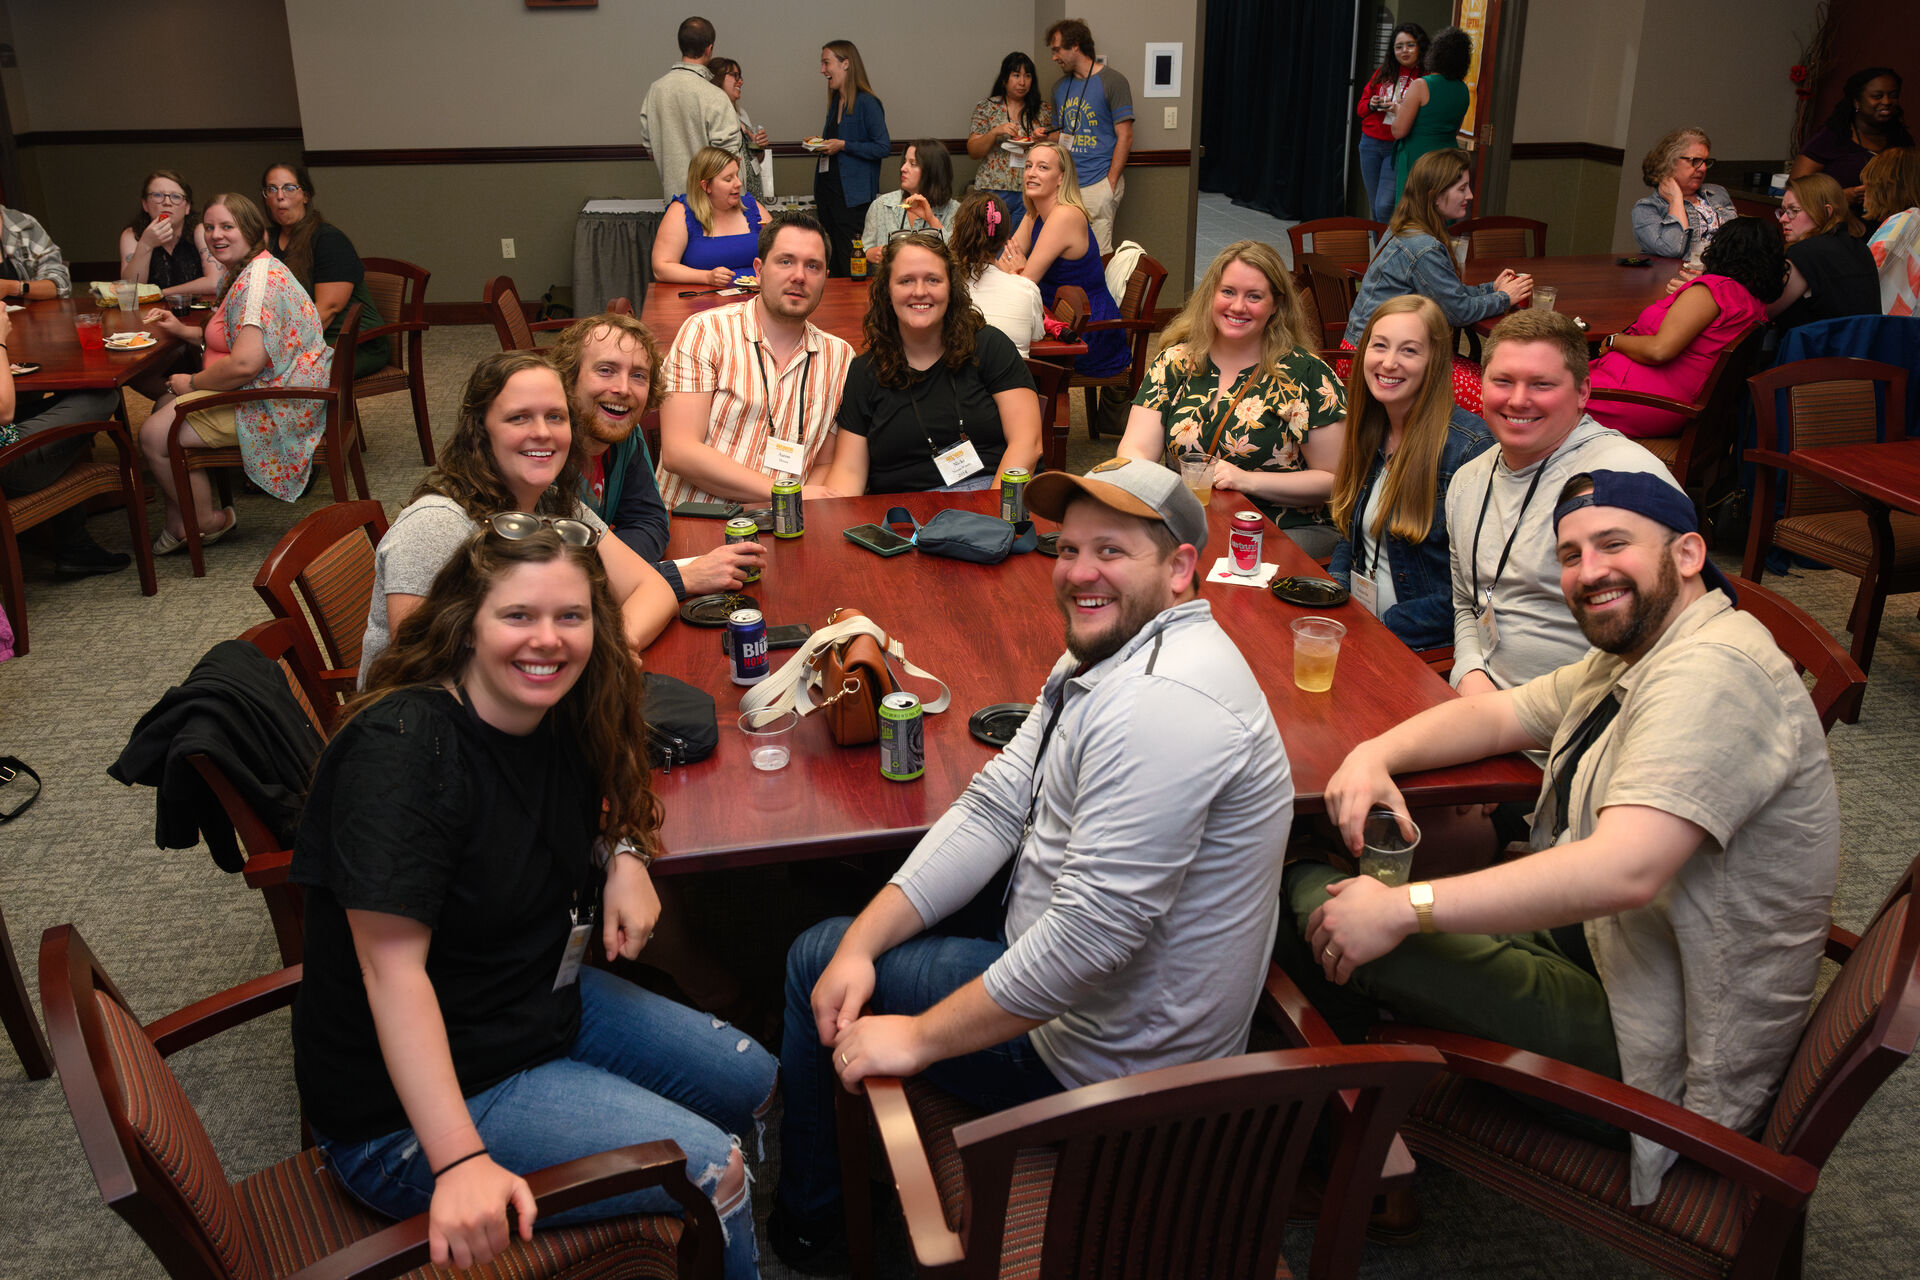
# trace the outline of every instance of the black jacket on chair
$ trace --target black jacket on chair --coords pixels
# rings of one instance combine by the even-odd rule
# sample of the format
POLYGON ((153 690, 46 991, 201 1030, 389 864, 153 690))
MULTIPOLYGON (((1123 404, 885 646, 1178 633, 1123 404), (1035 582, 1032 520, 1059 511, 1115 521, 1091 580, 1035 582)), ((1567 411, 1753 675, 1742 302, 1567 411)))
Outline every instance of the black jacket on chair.
POLYGON ((160 848, 192 848, 204 836, 218 866, 231 873, 244 866, 232 826, 215 795, 187 759, 203 753, 219 766, 242 797, 289 848, 323 739, 292 693, 282 667, 248 642, 230 639, 214 646, 196 665, 184 683, 168 690, 135 726, 123 752, 107 773, 122 784, 157 787, 155 843, 160 848))

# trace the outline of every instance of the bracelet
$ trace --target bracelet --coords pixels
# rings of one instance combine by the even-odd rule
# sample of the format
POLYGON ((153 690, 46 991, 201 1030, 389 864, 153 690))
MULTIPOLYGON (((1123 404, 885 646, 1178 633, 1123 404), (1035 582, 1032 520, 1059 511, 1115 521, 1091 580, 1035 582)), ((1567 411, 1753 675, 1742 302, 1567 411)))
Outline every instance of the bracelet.
POLYGON ((478 1149, 449 1163, 438 1170, 432 1171, 432 1177, 437 1180, 442 1176, 458 1166, 471 1160, 488 1154, 488 1150, 483 1146, 478 1149))
POLYGON ((188 384, 190 393, 198 390, 198 389, 194 381, 195 374, 190 374, 188 384))
POLYGON ((640 861, 643 867, 650 869, 653 858, 651 854, 647 853, 635 846, 630 841, 622 840, 613 849, 607 861, 607 867, 611 866, 613 858, 623 855, 631 856, 640 861))

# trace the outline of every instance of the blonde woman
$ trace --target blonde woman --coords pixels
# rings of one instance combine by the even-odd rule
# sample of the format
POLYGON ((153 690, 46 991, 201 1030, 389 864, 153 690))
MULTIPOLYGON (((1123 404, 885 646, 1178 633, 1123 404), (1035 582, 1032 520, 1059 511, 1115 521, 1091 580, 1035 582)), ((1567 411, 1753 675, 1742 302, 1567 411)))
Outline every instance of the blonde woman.
POLYGON ((1630 212, 1636 243, 1644 253, 1664 257, 1697 259, 1720 226, 1738 215, 1725 188, 1704 181, 1711 159, 1708 135, 1696 128, 1679 128, 1662 137, 1642 160, 1642 181, 1655 191, 1637 201, 1630 212))
POLYGON ((669 283, 726 286, 737 275, 750 275, 757 252, 758 236, 767 216, 749 192, 745 192, 738 158, 719 148, 702 147, 688 168, 686 194, 674 197, 662 217, 652 251, 652 266, 656 280, 669 283))
POLYGON ((862 232, 868 206, 877 196, 880 162, 890 154, 891 146, 883 105, 873 92, 857 47, 851 41, 835 40, 822 47, 820 69, 828 84, 827 113, 817 148, 825 161, 814 176, 814 194, 819 216, 829 232, 829 276, 846 278, 850 273, 852 243, 862 232))
POLYGON ((1450 330, 1439 307, 1429 299, 1405 294, 1382 302, 1367 325, 1346 387, 1348 442, 1335 473, 1331 503, 1332 521, 1340 535, 1328 571, 1410 648, 1423 649, 1450 644, 1453 636, 1449 529, 1446 522, 1446 492, 1458 467, 1494 444, 1483 420, 1455 406, 1449 388, 1450 330))
POLYGON ((1335 538, 1326 507, 1344 446, 1345 396, 1332 370, 1315 355, 1291 275, 1272 247, 1249 239, 1224 249, 1165 333, 1162 349, 1147 371, 1117 452, 1122 456, 1154 461, 1194 448, 1214 455, 1213 487, 1242 493, 1313 556, 1330 555, 1335 538))
MULTIPOLYGON (((1029 151, 1023 193, 1027 217, 1017 229, 1000 263, 1004 269, 1024 276, 1039 286, 1045 306, 1051 307, 1059 287, 1071 285, 1086 291, 1090 320, 1119 319, 1119 310, 1106 285, 1100 250, 1078 184, 1072 157, 1057 141, 1037 143, 1029 151)), ((1095 377, 1110 376, 1125 368, 1130 358, 1128 343, 1119 331, 1101 331, 1088 335, 1089 352, 1072 363, 1076 372, 1095 377)))

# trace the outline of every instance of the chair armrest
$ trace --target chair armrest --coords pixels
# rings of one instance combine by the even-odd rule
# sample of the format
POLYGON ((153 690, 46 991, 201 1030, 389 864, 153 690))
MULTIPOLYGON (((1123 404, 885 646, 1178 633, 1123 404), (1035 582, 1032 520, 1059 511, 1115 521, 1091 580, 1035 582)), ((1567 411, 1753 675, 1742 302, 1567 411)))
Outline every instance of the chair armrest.
MULTIPOLYGON (((536 1222, 570 1208, 652 1186, 664 1187, 686 1210, 688 1229, 680 1241, 683 1252, 692 1247, 692 1267, 682 1267, 682 1274, 720 1277, 721 1230, 714 1204, 685 1177, 685 1155, 675 1143, 664 1140, 631 1146, 582 1158, 533 1173, 526 1178, 537 1202, 536 1222)), ((429 1262, 428 1217, 423 1213, 368 1236, 296 1273, 287 1280, 387 1280, 429 1262)))
POLYGON ((288 883, 292 853, 290 850, 274 850, 248 857, 242 871, 244 881, 250 888, 261 889, 280 886, 288 883))
POLYGON ((958 1264, 964 1257, 962 1238, 949 1228, 923 1143, 901 1082, 895 1078, 871 1077, 864 1081, 866 1095, 894 1181, 916 1259, 922 1269, 958 1264))
POLYGON ((303 966, 296 965, 261 976, 195 1003, 146 1025, 145 1032, 159 1054, 164 1057, 259 1016, 290 1005, 297 994, 303 974, 303 966))
POLYGON ((243 403, 270 400, 312 400, 332 402, 336 393, 329 387, 278 387, 220 392, 195 401, 188 409, 194 411, 243 403))
POLYGON ((1817 1184, 1818 1168, 1806 1161, 1780 1154, 1747 1137, 1670 1102, 1623 1083, 1576 1066, 1516 1048, 1460 1034, 1398 1024, 1380 1024, 1368 1034, 1376 1042, 1430 1045, 1444 1054, 1449 1072, 1542 1100, 1585 1116, 1595 1118, 1666 1146, 1788 1209, 1803 1205, 1817 1184))
POLYGON ((1860 936, 1831 924, 1825 946, 1825 957, 1837 964, 1844 964, 1850 959, 1860 942, 1860 936))
POLYGON ((132 459, 131 444, 126 428, 116 421, 99 420, 87 422, 73 423, 34 432, 0 449, 0 466, 5 466, 47 445, 63 439, 100 432, 108 433, 122 456, 123 461, 131 465, 132 459))
POLYGON ((368 330, 361 331, 358 335, 358 341, 363 344, 372 339, 402 332, 427 332, 431 326, 426 321, 397 321, 384 324, 368 330))
POLYGON ((1705 412, 1707 406, 1649 393, 1616 388, 1595 387, 1590 394, 1590 400, 1603 400, 1644 406, 1668 411, 1690 417, 1697 416, 1705 412))
POLYGON ((1104 331, 1141 332, 1150 333, 1155 331, 1155 325, 1151 320, 1144 318, 1116 318, 1103 320, 1089 320, 1082 329, 1082 335, 1104 331))

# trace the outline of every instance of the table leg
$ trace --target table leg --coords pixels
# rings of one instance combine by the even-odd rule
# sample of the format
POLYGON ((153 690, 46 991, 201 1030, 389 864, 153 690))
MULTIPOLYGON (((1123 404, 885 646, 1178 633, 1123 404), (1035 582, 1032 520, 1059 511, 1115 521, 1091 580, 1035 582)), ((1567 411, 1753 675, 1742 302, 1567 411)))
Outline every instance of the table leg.
POLYGON ((1867 516, 1873 548, 1866 570, 1862 577, 1850 623, 1852 634, 1851 654, 1863 673, 1868 672, 1883 613, 1894 549, 1888 508, 1878 503, 1867 503, 1867 516))

